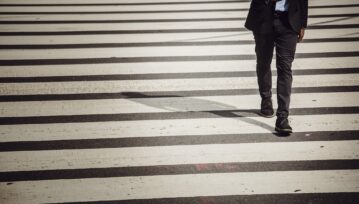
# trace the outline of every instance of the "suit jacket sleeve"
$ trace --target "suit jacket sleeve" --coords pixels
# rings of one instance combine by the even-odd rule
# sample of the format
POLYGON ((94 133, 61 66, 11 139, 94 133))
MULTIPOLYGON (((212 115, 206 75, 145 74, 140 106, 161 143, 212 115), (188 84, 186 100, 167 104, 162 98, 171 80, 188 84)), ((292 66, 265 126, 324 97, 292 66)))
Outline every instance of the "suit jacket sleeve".
POLYGON ((302 15, 302 20, 301 25, 302 23, 302 28, 307 28, 308 16, 308 0, 302 0, 301 6, 302 6, 301 10, 302 14, 301 17, 302 15))

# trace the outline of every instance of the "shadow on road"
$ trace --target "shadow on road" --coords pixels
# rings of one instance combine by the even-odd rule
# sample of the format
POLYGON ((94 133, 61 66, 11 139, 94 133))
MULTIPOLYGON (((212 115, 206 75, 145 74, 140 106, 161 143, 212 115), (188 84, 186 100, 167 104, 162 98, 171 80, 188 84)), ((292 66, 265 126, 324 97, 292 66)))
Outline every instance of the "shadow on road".
POLYGON ((174 95, 169 95, 153 98, 153 96, 149 96, 142 93, 136 92, 125 92, 121 94, 129 100, 148 106, 165 110, 176 112, 201 112, 213 114, 221 117, 237 119, 246 123, 257 126, 260 128, 263 128, 271 132, 277 136, 286 136, 284 135, 279 135, 274 132, 274 127, 249 117, 258 116, 259 110, 253 109, 245 109, 241 110, 236 107, 225 104, 212 101, 195 98, 185 97, 174 95), (168 100, 167 96, 174 99, 175 100, 168 100))

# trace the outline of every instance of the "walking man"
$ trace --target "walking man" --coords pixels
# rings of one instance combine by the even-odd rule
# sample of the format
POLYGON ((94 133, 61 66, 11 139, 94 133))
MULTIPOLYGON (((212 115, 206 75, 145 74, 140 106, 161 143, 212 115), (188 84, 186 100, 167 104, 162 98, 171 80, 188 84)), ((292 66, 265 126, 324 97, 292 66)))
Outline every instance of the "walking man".
POLYGON ((307 24, 308 12, 308 0, 252 0, 246 22, 245 27, 253 32, 255 41, 255 49, 257 60, 256 70, 260 95, 262 100, 260 114, 265 117, 274 117, 274 112, 272 102, 272 94, 271 90, 272 86, 271 65, 274 47, 276 50, 277 86, 277 92, 278 108, 276 114, 277 118, 275 126, 275 130, 279 133, 283 133, 288 134, 293 132, 288 120, 290 99, 292 84, 292 72, 291 67, 294 59, 297 42, 302 41, 307 24))

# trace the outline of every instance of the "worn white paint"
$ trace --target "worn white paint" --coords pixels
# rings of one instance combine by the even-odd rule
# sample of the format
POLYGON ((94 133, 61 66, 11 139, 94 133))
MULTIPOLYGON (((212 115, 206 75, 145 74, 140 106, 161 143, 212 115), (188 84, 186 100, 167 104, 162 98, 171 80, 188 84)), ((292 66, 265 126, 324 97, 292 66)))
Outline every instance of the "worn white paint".
POLYGON ((0 184, 0 189, 3 194, 1 198, 4 202, 17 203, 24 201, 28 203, 41 203, 85 201, 112 200, 167 198, 205 196, 236 195, 273 194, 291 194, 298 190, 302 193, 323 193, 346 192, 357 192, 359 185, 359 170, 329 170, 325 171, 300 171, 266 172, 232 173, 189 175, 163 176, 128 177, 116 178, 105 178, 62 180, 42 181, 16 182, 12 185, 0 184))
MULTIPOLYGON (((204 90, 249 89, 247 88, 256 89, 257 85, 256 77, 242 77, 240 78, 223 78, 178 79, 154 80, 132 80, 110 81, 96 81, 74 82, 58 82, 36 83, 0 83, 0 94, 5 95, 23 95, 46 94, 64 94, 87 93, 108 93, 131 92, 162 91, 181 91, 204 90)), ((315 87, 338 86, 357 86, 359 83, 359 74, 344 74, 326 75, 300 75, 296 76, 292 87, 315 87)), ((273 87, 276 87, 276 77, 273 77, 273 87)))
MULTIPOLYGON (((93 122, 83 123, 34 124, 28 125, 4 125, 0 126, 0 142, 17 141, 41 141, 87 139, 106 138, 124 138, 173 136, 208 135, 259 133, 272 133, 274 130, 275 118, 252 117, 245 117, 223 118, 218 117, 214 118, 184 119, 126 121, 93 122)), ((294 115, 289 118, 293 127, 295 132, 309 132, 307 136, 311 136, 310 132, 327 131, 336 131, 359 130, 359 114, 325 114, 323 115, 304 115, 300 116, 294 115)), ((235 112, 233 113, 240 116, 242 112, 235 112)))
MULTIPOLYGON (((114 114, 133 113, 174 112, 204 111, 233 110, 259 109, 260 103, 260 99, 259 95, 243 95, 241 96, 217 96, 197 97, 163 98, 144 98, 122 99, 83 100, 79 102, 78 100, 68 101, 49 101, 27 102, 2 102, 0 108, 0 113, 1 117, 41 116, 68 115, 114 114)), ((292 94, 291 99, 291 108, 307 108, 330 107, 353 107, 358 106, 359 93, 354 92, 352 93, 316 93, 292 94)), ((273 97, 274 106, 276 104, 276 97, 273 97)))
MULTIPOLYGON (((128 74, 155 74, 178 73, 191 73, 214 72, 227 72, 250 71, 255 71, 256 64, 255 60, 228 60, 224 61, 204 61, 182 62, 161 62, 129 63, 94 64, 88 64, 84 65, 80 64, 76 65, 55 65, 11 66, 2 66, 0 70, 0 76, 5 77, 25 77, 48 76, 71 76, 94 75, 128 74)), ((358 57, 334 57, 332 58, 298 58, 294 60, 292 67, 293 70, 324 69, 356 68, 359 62, 358 57)), ((273 58, 272 69, 275 70, 275 61, 273 58)))
MULTIPOLYGON (((189 46, 157 47, 134 47, 112 48, 94 48, 88 49, 84 48, 74 49, 56 49, 30 50, 26 49, 14 50, 0 50, 0 60, 9 60, 32 59, 76 59, 99 58, 109 58, 116 57, 120 58, 133 57, 160 57, 183 56, 209 56, 238 55, 255 54, 254 45, 216 45, 218 46, 209 45, 207 46, 189 46)), ((297 47, 297 53, 345 52, 357 51, 359 46, 359 42, 332 42, 324 44, 326 45, 318 47, 318 43, 305 43, 297 47)))

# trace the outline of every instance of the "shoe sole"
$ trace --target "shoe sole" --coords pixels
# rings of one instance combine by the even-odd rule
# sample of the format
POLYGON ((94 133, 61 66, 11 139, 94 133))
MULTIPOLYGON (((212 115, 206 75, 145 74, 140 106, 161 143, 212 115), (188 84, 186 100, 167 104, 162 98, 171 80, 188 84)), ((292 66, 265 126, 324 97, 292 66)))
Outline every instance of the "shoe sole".
POLYGON ((266 115, 261 112, 259 112, 259 115, 266 118, 272 118, 276 115, 274 113, 271 115, 266 115))
POLYGON ((275 130, 276 131, 279 133, 288 134, 292 133, 292 130, 290 129, 281 129, 276 127, 275 130))

